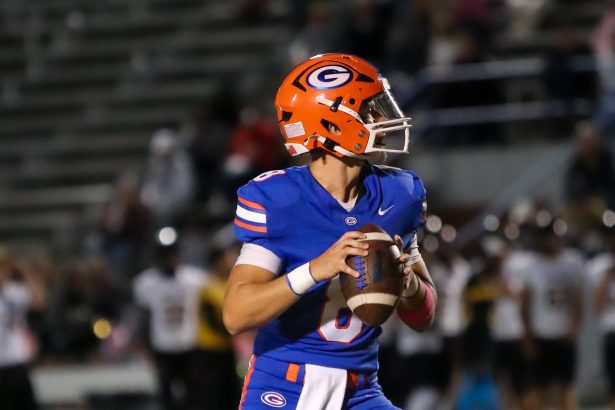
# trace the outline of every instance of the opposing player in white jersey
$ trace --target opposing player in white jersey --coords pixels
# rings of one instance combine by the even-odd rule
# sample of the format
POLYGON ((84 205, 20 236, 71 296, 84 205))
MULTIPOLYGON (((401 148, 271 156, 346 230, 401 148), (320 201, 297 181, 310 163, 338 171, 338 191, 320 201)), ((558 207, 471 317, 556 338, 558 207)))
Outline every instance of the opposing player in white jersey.
POLYGON ((547 408, 547 395, 549 388, 554 387, 558 390, 556 396, 561 402, 561 409, 575 409, 577 404, 575 388, 576 354, 576 341, 581 325, 584 260, 576 251, 563 248, 563 239, 554 233, 553 226, 536 229, 534 250, 529 256, 529 267, 524 279, 524 287, 522 299, 522 310, 527 337, 524 341, 532 363, 532 381, 536 390, 538 408, 547 408))
POLYGON ((528 391, 528 376, 527 361, 523 355, 522 340, 525 333, 521 311, 521 299, 523 288, 523 277, 527 272, 532 270, 527 252, 507 248, 503 257, 503 262, 499 284, 499 292, 494 305, 494 319, 492 323, 492 333, 495 344, 495 353, 494 357, 495 373, 502 392, 502 399, 504 408, 532 408, 531 396, 528 391))
POLYGON ((588 264, 588 273, 593 279, 596 284, 594 291, 594 307, 595 311, 599 317, 599 324, 603 337, 603 357, 604 369, 608 378, 609 386, 610 405, 611 409, 615 409, 615 233, 612 229, 605 234, 607 244, 607 252, 594 257, 588 264))
POLYGON ((191 365, 197 338, 199 294, 207 279, 206 273, 199 268, 180 264, 180 255, 176 232, 172 227, 161 228, 156 237, 156 263, 138 275, 134 280, 133 291, 136 302, 150 318, 143 321, 149 326, 148 338, 157 366, 161 400, 165 409, 188 408, 193 405, 195 383, 190 377, 192 373, 191 365), (173 386, 181 386, 180 390, 173 386))
POLYGON ((463 258, 461 254, 443 241, 435 254, 427 253, 427 262, 430 268, 430 273, 438 290, 438 308, 434 325, 442 337, 443 348, 441 369, 436 369, 442 378, 439 382, 441 393, 438 401, 441 408, 447 408, 445 403, 452 403, 456 396, 462 377, 462 360, 461 341, 465 323, 464 312, 463 293, 472 272, 471 264, 463 258))
POLYGON ((37 408, 35 397, 29 376, 29 365, 33 357, 32 345, 28 336, 28 329, 26 315, 29 309, 41 309, 45 302, 45 293, 41 282, 30 268, 24 264, 15 262, 6 249, 0 247, 0 408, 8 410, 32 410, 37 408))

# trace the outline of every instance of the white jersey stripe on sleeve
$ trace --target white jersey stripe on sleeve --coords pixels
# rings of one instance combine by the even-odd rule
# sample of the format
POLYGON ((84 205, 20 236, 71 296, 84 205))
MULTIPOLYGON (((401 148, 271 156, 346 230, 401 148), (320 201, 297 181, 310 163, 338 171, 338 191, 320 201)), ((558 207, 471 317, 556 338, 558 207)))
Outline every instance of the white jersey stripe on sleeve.
POLYGON ((262 214, 251 211, 248 210, 238 205, 236 211, 236 215, 243 219, 247 221, 258 223, 266 223, 266 214, 262 214))
POLYGON ((278 274, 282 266, 282 260, 272 252, 264 247, 259 245, 248 243, 244 243, 242 246, 241 252, 235 264, 236 265, 241 265, 243 264, 257 266, 270 271, 275 274, 278 274))

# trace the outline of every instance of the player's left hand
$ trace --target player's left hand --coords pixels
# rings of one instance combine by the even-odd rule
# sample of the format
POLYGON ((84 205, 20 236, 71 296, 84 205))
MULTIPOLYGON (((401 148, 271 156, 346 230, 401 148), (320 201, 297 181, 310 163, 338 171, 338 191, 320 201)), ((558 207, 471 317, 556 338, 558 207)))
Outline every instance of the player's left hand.
POLYGON ((402 292, 402 296, 409 298, 414 298, 418 293, 420 289, 420 280, 418 275, 414 271, 409 263, 410 255, 404 252, 403 240, 399 235, 395 235, 394 238, 395 243, 400 250, 401 254, 398 259, 399 262, 404 264, 403 272, 404 276, 404 287, 402 292))
POLYGON ((401 254, 398 259, 399 262, 404 264, 403 272, 407 279, 411 279, 411 276, 415 274, 412 269, 410 265, 406 264, 410 258, 410 255, 404 252, 404 246, 402 238, 396 234, 394 237, 395 244, 397 245, 399 249, 401 254))

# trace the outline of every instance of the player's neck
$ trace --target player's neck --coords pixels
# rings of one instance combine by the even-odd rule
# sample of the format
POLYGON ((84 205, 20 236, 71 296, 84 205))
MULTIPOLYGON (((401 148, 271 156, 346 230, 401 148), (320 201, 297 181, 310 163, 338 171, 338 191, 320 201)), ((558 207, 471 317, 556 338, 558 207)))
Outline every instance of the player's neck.
POLYGON ((360 174, 363 163, 363 160, 352 158, 343 158, 341 159, 329 154, 324 154, 313 158, 309 166, 311 173, 318 183, 326 190, 337 200, 343 202, 347 202, 361 194, 363 189, 360 178, 360 174))

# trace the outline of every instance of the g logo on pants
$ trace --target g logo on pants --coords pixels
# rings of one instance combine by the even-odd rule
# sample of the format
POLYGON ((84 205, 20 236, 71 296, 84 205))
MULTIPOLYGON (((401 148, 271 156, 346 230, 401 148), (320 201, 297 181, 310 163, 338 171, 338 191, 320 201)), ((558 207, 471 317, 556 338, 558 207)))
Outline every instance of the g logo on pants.
POLYGON ((266 392, 261 395, 261 401, 267 405, 276 408, 280 408, 286 406, 286 399, 280 393, 269 391, 271 392, 266 392))

